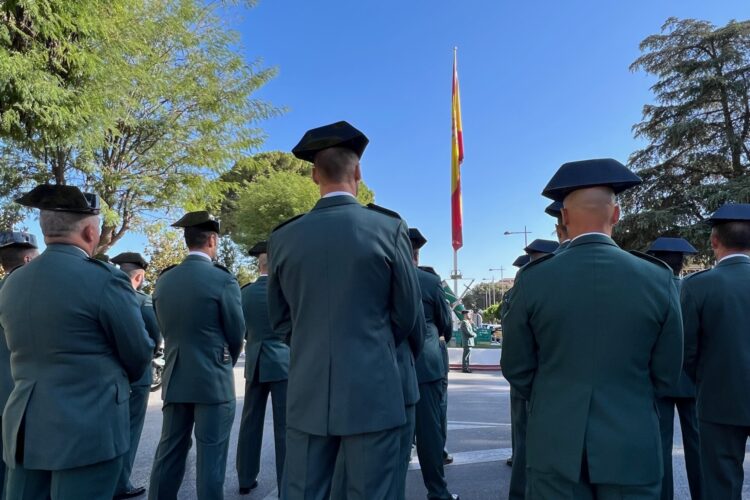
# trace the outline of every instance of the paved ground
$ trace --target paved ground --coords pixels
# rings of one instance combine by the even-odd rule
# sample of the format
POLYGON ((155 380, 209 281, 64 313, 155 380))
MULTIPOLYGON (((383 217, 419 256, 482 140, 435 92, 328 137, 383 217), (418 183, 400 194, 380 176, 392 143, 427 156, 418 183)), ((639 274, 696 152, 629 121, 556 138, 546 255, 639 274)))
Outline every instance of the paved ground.
MULTIPOLYGON (((448 447, 455 458, 455 463, 445 469, 449 487, 464 500, 507 499, 510 468, 504 464, 510 453, 511 439, 510 435, 509 386, 499 372, 465 374, 452 372, 450 378, 448 447)), ((276 498, 271 413, 268 409, 263 447, 263 464, 258 488, 247 496, 239 496, 234 466, 237 436, 242 405, 241 396, 238 401, 225 487, 225 499, 263 500, 276 498)), ((135 485, 146 485, 161 427, 161 403, 159 393, 152 393, 133 477, 135 485)), ((676 435, 674 459, 676 492, 676 499, 690 499, 684 469, 680 437, 676 435)), ((407 499, 425 499, 425 492, 416 460, 407 478, 407 499)), ((190 462, 181 492, 180 499, 195 499, 194 453, 190 453, 190 462)), ((244 381, 241 362, 235 370, 238 395, 242 395, 244 381)), ((743 498, 750 498, 750 485, 746 483, 743 498)), ((746 460, 746 475, 750 470, 750 460, 746 460)))

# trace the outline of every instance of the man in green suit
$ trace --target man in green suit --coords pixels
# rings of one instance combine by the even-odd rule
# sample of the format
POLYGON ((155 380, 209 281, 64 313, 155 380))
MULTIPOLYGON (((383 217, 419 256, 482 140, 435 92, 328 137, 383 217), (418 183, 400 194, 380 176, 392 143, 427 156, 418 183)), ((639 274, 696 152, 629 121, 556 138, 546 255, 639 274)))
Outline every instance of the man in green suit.
MULTIPOLYGON (((428 499, 449 500, 458 500, 458 496, 449 492, 445 478, 443 454, 446 438, 442 423, 443 378, 445 374, 445 364, 441 350, 439 337, 444 335, 452 329, 452 320, 440 278, 434 274, 418 267, 417 274, 419 281, 426 327, 423 351, 416 361, 416 372, 419 385, 419 400, 416 405, 416 414, 415 431, 418 457, 428 499)), ((420 249, 428 242, 417 228, 409 228, 409 236, 412 244, 414 264, 418 266, 420 249)))
MULTIPOLYGON (((39 254, 35 236, 26 232, 2 231, 0 235, 0 261, 6 278, 15 270, 28 263, 39 254)), ((2 411, 14 386, 10 364, 10 353, 4 340, 4 333, 0 325, 0 364, 0 423, 2 419, 2 411)), ((4 498, 4 488, 6 473, 6 467, 4 461, 0 466, 0 500, 4 498)), ((4 278, 0 283, 0 290, 4 282, 4 278)), ((0 448, 3 442, 0 437, 0 448)))
POLYGON ((287 402, 287 453, 281 499, 327 499, 338 452, 343 451, 347 500, 371 500, 390 499, 400 463, 399 442, 406 419, 404 394, 396 356, 397 346, 420 330, 421 300, 405 222, 395 213, 373 205, 362 207, 355 197, 361 176, 359 160, 368 142, 366 136, 344 121, 308 131, 293 151, 298 158, 313 162, 313 180, 320 186, 321 198, 312 210, 275 228, 269 242, 269 315, 275 331, 290 338, 291 350, 287 402))
POLYGON ((620 249, 609 236, 620 215, 615 195, 641 180, 616 160, 590 160, 564 164, 549 183, 543 194, 564 203, 563 219, 572 241, 566 250, 531 262, 519 272, 502 325, 506 328, 501 361, 505 378, 529 401, 527 437, 527 499, 631 498, 658 500, 662 475, 661 444, 655 394, 677 382, 682 364, 682 327, 678 295, 670 269, 664 263, 645 254, 634 255, 620 249))
POLYGON ((717 263, 713 269, 693 274, 683 280, 681 299, 685 332, 685 369, 697 385, 697 410, 699 422, 703 495, 705 499, 739 500, 742 496, 743 464, 747 439, 750 432, 750 339, 748 332, 750 325, 750 204, 727 204, 715 212, 709 221, 712 225, 711 244, 717 263))
POLYGON ((247 494, 258 485, 257 479, 260 469, 261 449, 266 406, 269 395, 272 397, 277 488, 280 492, 285 457, 286 435, 286 399, 289 362, 289 346, 285 343, 285 339, 272 330, 268 314, 267 288, 268 284, 268 265, 267 242, 262 241, 252 247, 249 254, 257 259, 260 276, 255 282, 242 287, 242 301, 246 327, 245 368, 245 397, 239 434, 236 466, 239 482, 240 494, 247 494))
MULTIPOLYGON (((675 407, 679 415, 686 470, 692 500, 701 500, 701 490, 700 442, 696 410, 696 391, 695 384, 683 369, 677 384, 659 393, 657 401, 663 449, 664 476, 662 484, 661 500, 672 500, 674 496, 672 459, 675 407)), ((679 291, 681 287, 680 275, 684 262, 684 256, 698 253, 695 248, 684 238, 661 237, 653 242, 647 252, 665 262, 672 269, 674 282, 679 291)))
MULTIPOLYGON (((510 464, 513 468, 511 474, 511 479, 509 487, 509 500, 524 500, 526 488, 526 437, 528 417, 527 407, 529 401, 517 390, 511 386, 510 396, 511 416, 512 454, 510 464)), ((533 262, 558 250, 559 246, 557 242, 549 240, 536 239, 526 246, 525 253, 529 258, 529 262, 533 262)), ((512 288, 507 292, 501 305, 501 321, 512 299, 512 288)), ((507 331, 504 326, 503 333, 507 331)))
POLYGON ((230 433, 235 413, 235 390, 233 369, 242 350, 245 329, 240 290, 237 280, 226 268, 214 263, 219 243, 219 223, 205 211, 188 213, 172 226, 184 228, 184 235, 189 254, 180 264, 162 272, 156 284, 153 301, 158 322, 165 340, 166 359, 162 396, 164 401, 162 434, 156 453, 149 490, 149 500, 175 500, 183 478, 193 429, 197 444, 196 479, 198 500, 222 500, 230 433))
MULTIPOLYGON (((139 380, 131 383, 130 402, 130 449, 127 456, 123 461, 123 465, 115 495, 114 500, 130 498, 142 495, 146 492, 146 487, 136 487, 129 481, 138 448, 146 414, 152 381, 152 371, 150 366, 139 380)), ((109 261, 119 266, 120 270, 127 274, 136 295, 147 332, 156 347, 161 345, 161 337, 155 314, 151 297, 141 291, 145 278, 145 272, 148 267, 148 263, 140 253, 130 252, 122 252, 109 261)))
POLYGON ((562 210, 563 206, 562 202, 554 201, 545 209, 545 213, 556 218, 555 231, 559 242, 559 246, 555 252, 559 252, 567 248, 570 242, 567 229, 562 220, 562 210))
POLYGON ((11 356, 11 368, 14 384, 3 413, 4 460, 8 465, 7 498, 17 500, 33 499, 112 500, 124 456, 130 447, 129 424, 130 382, 140 378, 151 362, 153 343, 147 336, 135 295, 126 275, 114 267, 91 258, 99 242, 98 196, 81 193, 76 187, 41 185, 21 197, 17 202, 41 210, 39 219, 47 248, 40 256, 12 273, 6 280, 0 292, 0 319, 11 356))
POLYGON ((470 366, 470 360, 472 348, 475 344, 475 340, 476 335, 471 320, 472 315, 470 310, 465 310, 461 316, 460 329, 462 336, 462 345, 463 349, 462 358, 462 373, 472 373, 470 366))

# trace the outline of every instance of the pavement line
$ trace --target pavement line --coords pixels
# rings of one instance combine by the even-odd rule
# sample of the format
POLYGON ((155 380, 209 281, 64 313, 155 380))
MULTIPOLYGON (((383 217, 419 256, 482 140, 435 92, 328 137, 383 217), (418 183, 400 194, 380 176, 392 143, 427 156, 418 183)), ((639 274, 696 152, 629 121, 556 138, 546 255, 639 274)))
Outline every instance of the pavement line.
MULTIPOLYGON (((445 466, 448 467, 462 465, 491 462, 503 461, 510 457, 512 453, 512 448, 501 448, 497 449, 482 450, 452 453, 454 460, 452 464, 445 466)), ((420 466, 416 457, 410 461, 409 470, 419 470, 420 466)))

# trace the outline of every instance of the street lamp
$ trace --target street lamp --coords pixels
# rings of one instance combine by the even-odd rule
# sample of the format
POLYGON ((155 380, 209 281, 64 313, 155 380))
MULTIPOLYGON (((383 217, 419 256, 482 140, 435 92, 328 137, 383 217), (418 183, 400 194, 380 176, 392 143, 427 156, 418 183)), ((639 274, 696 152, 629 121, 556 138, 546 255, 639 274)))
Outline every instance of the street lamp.
POLYGON ((523 234, 524 236, 525 247, 529 246, 528 245, 527 239, 527 235, 531 233, 531 231, 527 231, 527 229, 525 225, 523 231, 506 231, 502 234, 506 235, 523 234))
MULTIPOLYGON (((500 271, 501 279, 501 297, 502 299, 503 292, 504 280, 503 282, 504 276, 504 272, 505 268, 501 266, 500 268, 490 268, 489 271, 500 271)), ((493 288, 492 286, 493 294, 493 305, 496 301, 496 299, 494 296, 495 292, 494 279, 494 274, 493 277, 493 288)))

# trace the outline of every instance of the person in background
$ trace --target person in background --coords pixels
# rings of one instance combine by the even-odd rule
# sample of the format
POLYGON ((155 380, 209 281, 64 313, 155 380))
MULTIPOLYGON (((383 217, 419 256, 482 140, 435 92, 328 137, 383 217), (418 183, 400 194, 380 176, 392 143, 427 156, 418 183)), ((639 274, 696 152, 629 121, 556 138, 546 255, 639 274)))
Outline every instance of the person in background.
POLYGON ((460 324, 460 330, 462 334, 462 344, 463 348, 462 361, 462 373, 472 373, 470 366, 470 362, 472 347, 474 347, 476 334, 472 325, 471 318, 472 320, 472 315, 471 311, 467 310, 463 313, 463 317, 460 324))

